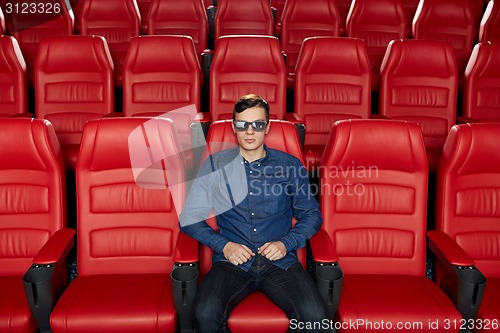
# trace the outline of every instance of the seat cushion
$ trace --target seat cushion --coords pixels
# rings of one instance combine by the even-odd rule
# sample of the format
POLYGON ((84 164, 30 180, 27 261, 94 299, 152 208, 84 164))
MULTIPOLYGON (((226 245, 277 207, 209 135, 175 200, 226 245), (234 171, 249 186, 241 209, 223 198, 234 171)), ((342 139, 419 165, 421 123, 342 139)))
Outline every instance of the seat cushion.
POLYGON ((230 331, 234 333, 252 333, 256 332, 263 333, 285 333, 290 326, 290 322, 286 315, 278 306, 273 303, 261 292, 253 292, 239 304, 235 308, 231 313, 228 323, 230 331))
POLYGON ((486 285, 485 292, 481 306, 478 312, 477 319, 482 319, 483 325, 485 325, 484 329, 480 330, 476 328, 475 333, 485 332, 496 333, 500 332, 499 324, 500 318, 500 278, 498 277, 494 278, 488 277, 486 285), (493 320, 497 319, 496 324, 493 324, 493 320))
POLYGON ((36 331, 37 327, 35 320, 29 309, 23 285, 22 276, 0 276, 0 332, 5 333, 31 333, 36 331))
POLYGON ((73 280, 58 302, 51 315, 51 325, 53 333, 89 333, 96 332, 119 333, 145 333, 174 332, 177 326, 176 315, 173 299, 169 274, 138 274, 136 275, 109 275, 79 276, 73 280))
POLYGON ((456 330, 445 330, 445 323, 454 320, 458 323, 461 317, 454 305, 438 287, 428 278, 415 276, 393 275, 352 275, 346 274, 344 278, 340 304, 337 314, 338 320, 342 323, 356 322, 358 320, 364 320, 366 324, 346 328, 343 332, 378 332, 387 331, 396 332, 400 331, 411 332, 452 332, 456 330), (429 328, 429 322, 438 323, 437 327, 429 328), (375 330, 376 325, 381 325, 383 320, 383 327, 375 330), (403 329, 397 329, 402 325, 403 329), (369 322, 373 324, 371 328, 369 322), (422 326, 418 326, 420 322, 422 326))

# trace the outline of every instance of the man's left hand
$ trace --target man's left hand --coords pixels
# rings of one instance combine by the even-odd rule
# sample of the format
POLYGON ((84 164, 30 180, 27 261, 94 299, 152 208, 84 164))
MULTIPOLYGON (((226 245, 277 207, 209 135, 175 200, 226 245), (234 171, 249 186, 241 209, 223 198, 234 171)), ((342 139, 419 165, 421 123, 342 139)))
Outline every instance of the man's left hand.
POLYGON ((261 246, 258 252, 260 254, 272 261, 281 259, 282 258, 286 255, 286 248, 284 244, 280 241, 276 241, 272 242, 268 242, 261 246))

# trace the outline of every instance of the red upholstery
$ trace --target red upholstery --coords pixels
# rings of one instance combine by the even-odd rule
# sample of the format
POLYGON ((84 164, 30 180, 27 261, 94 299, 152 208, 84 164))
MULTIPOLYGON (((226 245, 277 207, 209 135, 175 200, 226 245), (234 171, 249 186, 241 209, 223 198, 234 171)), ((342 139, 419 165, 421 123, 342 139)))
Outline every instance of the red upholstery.
POLYGON ((70 0, 71 10, 72 8, 74 18, 75 20, 74 28, 75 34, 79 34, 80 32, 81 9, 82 2, 86 0, 70 0))
MULTIPOLYGON (((161 35, 163 36, 150 36, 132 37, 124 69, 124 101, 123 106, 124 116, 159 116, 188 105, 193 105, 199 113, 200 107, 200 67, 192 39, 186 36, 161 35), (162 50, 161 54, 157 50, 162 50)), ((192 167, 194 162, 191 147, 190 125, 193 119, 187 118, 182 125, 176 123, 177 132, 186 157, 188 167, 192 167)))
POLYGON ((372 91, 378 91, 380 78, 380 67, 388 44, 391 40, 405 38, 405 16, 401 0, 355 0, 352 4, 351 9, 347 18, 347 35, 351 37, 359 38, 364 40, 370 61, 372 71, 371 82, 372 91))
POLYGON ((35 75, 36 87, 36 117, 50 120, 55 129, 62 147, 67 167, 71 169, 75 168, 84 123, 90 119, 99 118, 114 111, 113 66, 109 51, 104 38, 95 36, 64 36, 62 37, 52 37, 42 41, 39 56, 37 60, 37 70, 35 75))
POLYGON ((371 74, 369 61, 364 42, 360 39, 331 37, 309 37, 304 40, 297 64, 296 71, 295 104, 295 111, 297 116, 306 127, 305 145, 304 150, 307 169, 311 171, 319 166, 323 152, 332 124, 339 119, 358 118, 369 118, 371 105, 370 78, 371 74))
MULTIPOLYGON (((51 325, 53 333, 70 332, 146 333, 174 332, 177 325, 169 273, 173 268, 174 246, 178 238, 179 230, 176 208, 183 204, 184 196, 183 186, 177 187, 178 191, 171 191, 165 180, 170 184, 184 184, 184 166, 178 150, 179 144, 171 121, 167 119, 137 117, 93 120, 86 124, 82 140, 82 145, 76 171, 77 187, 78 218, 77 243, 78 275, 65 291, 51 315, 51 325), (139 184, 135 180, 131 160, 152 151, 156 158, 150 175, 139 184)), ((141 164, 147 161, 138 159, 141 164)))
POLYGON ((265 99, 269 103, 271 118, 283 119, 286 111, 286 96, 285 67, 278 39, 270 36, 224 36, 219 39, 217 48, 214 54, 210 70, 210 111, 212 120, 227 119, 232 118, 232 111, 235 101, 242 96, 251 93, 257 94, 265 99))
POLYGON ((74 19, 72 12, 69 11, 64 0, 56 0, 49 2, 53 4, 57 3, 60 7, 60 13, 44 14, 30 14, 18 13, 17 15, 11 14, 6 17, 7 29, 10 33, 18 42, 27 65, 27 72, 28 82, 32 87, 34 84, 34 78, 35 64, 39 48, 39 45, 44 38, 52 36, 73 35, 74 19))
POLYGON ((341 37, 346 35, 346 26, 347 18, 351 5, 353 1, 351 0, 336 0, 335 3, 339 14, 340 22, 340 28, 339 28, 341 37))
MULTIPOLYGON (((377 331, 397 331, 416 332, 420 329, 399 329, 396 322, 422 322, 424 331, 428 331, 428 320, 439 320, 439 327, 434 332, 453 332, 458 330, 445 330, 444 319, 459 320, 460 315, 452 303, 438 287, 425 277, 427 180, 428 170, 421 131, 417 124, 400 121, 376 120, 343 120, 334 124, 324 152, 320 174, 322 215, 324 219, 323 228, 329 235, 336 248, 340 265, 345 273, 337 319, 344 323, 361 319, 379 323, 383 322, 392 324, 392 329, 381 329, 377 331)), ((347 328, 341 332, 373 332, 367 325, 357 329, 347 328)))
POLYGON ((288 0, 283 12, 282 19, 282 24, 281 41, 282 49, 286 54, 287 84, 289 88, 294 88, 294 78, 295 68, 300 48, 304 39, 308 37, 317 36, 339 36, 340 19, 336 5, 334 0, 311 0, 307 1, 297 0, 288 0))
POLYGON ((274 23, 269 0, 218 0, 214 26, 214 41, 216 48, 218 37, 226 35, 274 35, 274 23))
POLYGON ((409 39, 412 35, 412 24, 419 2, 419 0, 404 0, 402 1, 403 5, 403 8, 405 13, 406 25, 406 35, 409 39))
MULTIPOLYGON (((477 318, 493 320, 500 318, 500 240, 500 227, 498 223, 498 189, 500 185, 500 152, 497 147, 500 139, 500 124, 466 124, 454 126, 451 130, 443 150, 443 154, 439 166, 437 181, 436 204, 436 229, 443 231, 449 235, 463 249, 474 259, 476 267, 486 276, 487 280, 484 298, 478 313, 477 318)), ((441 266, 436 265, 436 279, 446 289, 447 281, 443 279, 443 271, 441 266)), ((484 330, 475 330, 475 332, 500 332, 497 326, 496 329, 484 330)))
POLYGON ((208 7, 213 5, 213 4, 212 0, 202 0, 203 3, 206 8, 208 8, 208 7))
POLYGON ((208 21, 205 6, 198 0, 185 0, 181 1, 175 0, 152 0, 151 3, 150 15, 148 19, 148 34, 152 35, 173 34, 186 35, 191 36, 194 42, 197 53, 200 54, 207 48, 208 29, 208 21))
POLYGON ((477 44, 474 48, 465 73, 466 81, 465 80, 463 111, 464 116, 483 122, 500 122, 500 40, 493 42, 485 42, 477 44))
POLYGON ((136 0, 138 7, 141 19, 141 32, 145 34, 147 34, 148 28, 148 17, 151 5, 151 0, 136 0))
POLYGON ((474 19, 472 10, 470 0, 421 0, 413 22, 413 38, 418 39, 426 39, 450 42, 454 48, 459 78, 459 89, 462 89, 465 68, 473 47, 474 40, 476 35, 474 28, 474 19))
POLYGON ((104 1, 98 0, 85 0, 82 5, 81 12, 81 35, 96 35, 104 37, 108 44, 114 64, 115 85, 121 88, 122 84, 123 67, 127 53, 131 37, 140 35, 140 15, 136 0, 108 0, 104 1))
POLYGON ((17 41, 13 37, 7 36, 0 36, 0 119, 27 112, 27 94, 26 71, 26 65, 17 41))
MULTIPOLYGON (((56 231, 66 226, 65 175, 61 151, 54 131, 49 122, 37 119, 0 119, 0 191, 0 295, 0 332, 19 333, 34 333, 37 328, 35 320, 29 310, 23 284, 23 275, 31 265, 34 257, 42 247, 56 231)), ((63 271, 67 272, 67 265, 63 271)))
POLYGON ((4 34, 6 32, 5 17, 2 10, 1 5, 0 8, 0 36, 4 34))
POLYGON ((479 42, 490 41, 500 41, 500 1, 496 0, 491 0, 488 4, 480 23, 479 38, 479 42))
POLYGON ((421 126, 424 138, 430 170, 434 173, 436 169, 440 154, 449 130, 456 123, 457 79, 457 74, 453 49, 449 43, 425 40, 395 40, 389 44, 381 69, 380 103, 379 110, 380 114, 395 119, 417 122, 421 126))
MULTIPOLYGON (((237 306, 230 315, 228 323, 230 331, 234 333, 248 333, 257 332, 274 333, 287 332, 289 325, 289 320, 284 312, 267 298, 263 293, 258 292, 254 292, 237 306)), ((293 124, 285 121, 271 120, 270 129, 264 141, 268 147, 284 151, 298 158, 303 162, 302 152, 296 128, 293 124)), ((210 127, 207 138, 207 149, 203 152, 202 161, 204 161, 209 155, 225 149, 237 146, 237 139, 232 129, 230 120, 223 120, 213 122, 210 127)), ((204 276, 210 269, 212 261, 212 255, 213 251, 208 247, 201 245, 200 254, 200 276, 204 276)), ((305 247, 297 251, 300 262, 305 266, 306 260, 305 247)), ((216 223, 215 218, 211 218, 206 221, 216 230, 216 223)))
POLYGON ((287 0, 271 0, 270 3, 272 8, 276 9, 275 16, 275 35, 278 36, 281 34, 281 20, 283 11, 286 4, 287 0))

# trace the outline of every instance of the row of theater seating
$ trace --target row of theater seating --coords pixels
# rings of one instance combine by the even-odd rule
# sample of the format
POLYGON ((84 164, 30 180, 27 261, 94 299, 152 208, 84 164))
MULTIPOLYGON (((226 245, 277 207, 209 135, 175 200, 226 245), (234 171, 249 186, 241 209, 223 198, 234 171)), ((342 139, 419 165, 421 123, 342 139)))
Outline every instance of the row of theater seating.
MULTIPOLYGON (((136 118, 95 119, 86 123, 76 172, 78 209, 77 238, 78 276, 67 286, 66 256, 74 244, 75 230, 66 228, 65 175, 62 154, 52 125, 43 119, 0 119, 0 293, 0 331, 18 333, 51 332, 174 333, 180 324, 184 329, 190 326, 190 305, 198 283, 211 266, 210 250, 179 231, 177 214, 183 206, 185 194, 185 168, 172 121, 162 118, 136 118)), ((384 332, 459 332, 464 319, 475 332, 499 332, 500 268, 498 209, 500 181, 500 124, 466 124, 454 126, 447 139, 437 175, 436 228, 426 235, 426 215, 428 171, 423 136, 417 124, 401 121, 372 120, 341 120, 333 125, 322 161, 320 204, 324 220, 322 230, 310 240, 318 287, 333 319, 345 326, 339 332, 374 331, 368 326, 351 326, 348 322, 370 322, 384 332), (436 255, 436 283, 424 277, 427 237, 431 249, 436 255)), ((286 332, 290 323, 286 315, 261 293, 254 292, 234 309, 229 318, 230 332, 286 332)), ((297 133, 292 123, 273 120, 265 142, 271 147, 285 151, 304 161, 297 133)), ((211 154, 236 141, 228 121, 217 121, 211 125, 207 139, 211 154)), ((301 263, 305 264, 305 248, 298 252, 301 263)))
MULTIPOLYGON (((286 113, 286 72, 277 37, 260 36, 230 36, 222 37, 212 59, 209 77, 210 95, 209 112, 199 113, 202 75, 192 40, 184 36, 144 36, 132 38, 124 68, 124 86, 123 115, 127 117, 140 116, 156 116, 193 104, 194 111, 181 130, 182 144, 187 148, 192 146, 190 130, 192 121, 206 126, 212 121, 231 118, 232 106, 240 96, 256 92, 270 103, 272 118, 288 120, 305 129, 304 147, 307 169, 313 171, 319 164, 331 125, 337 120, 374 117, 410 120, 418 123, 423 130, 431 172, 435 172, 443 144, 451 127, 457 122, 491 122, 500 120, 500 45, 496 42, 477 43, 467 65, 462 116, 457 119, 457 69, 451 45, 445 42, 418 40, 396 40, 390 43, 381 66, 381 73, 378 114, 372 114, 370 86, 372 74, 365 45, 361 39, 330 37, 313 37, 305 40, 297 63, 294 113, 286 113)), ((36 117, 51 120, 60 141, 68 167, 74 170, 84 123, 91 118, 123 116, 114 108, 113 67, 105 41, 102 37, 80 36, 47 37, 41 44, 35 75, 36 117)), ((26 83, 22 57, 13 37, 3 36, 0 40, 1 49, 0 66, 5 74, 0 77, 2 88, 0 103, 2 117, 32 116, 27 111, 26 83)))
MULTIPOLYGON (((479 25, 480 18, 483 12, 484 0, 422 0, 413 20, 406 19, 404 2, 400 0, 362 0, 352 1, 346 22, 339 19, 339 12, 335 0, 289 0, 283 9, 279 32, 282 50, 286 55, 286 65, 288 76, 288 87, 293 88, 294 75, 297 58, 303 39, 310 36, 347 36, 365 39, 373 73, 372 90, 378 91, 378 74, 385 50, 390 40, 406 38, 441 40, 449 41, 454 46, 459 72, 462 77, 474 43, 479 35, 479 41, 495 40, 500 36, 499 24, 500 2, 491 0, 479 25), (345 34, 341 29, 345 25, 345 34)), ((201 0, 153 0, 141 32, 153 35, 162 34, 184 34, 192 37, 198 54, 211 53, 207 49, 210 35, 216 45, 220 36, 238 34, 274 35, 274 25, 269 0, 221 0, 214 18, 213 33, 209 34, 209 23, 205 7, 201 0)), ((83 35, 101 35, 107 39, 115 66, 115 80, 118 87, 122 87, 122 73, 130 38, 141 34, 140 16, 136 0, 85 0, 75 4, 78 16, 76 32, 83 35)), ((39 42, 49 35, 71 35, 74 31, 72 10, 67 8, 65 0, 57 0, 63 9, 55 19, 40 24, 40 15, 12 14, 7 15, 7 31, 18 39, 27 63, 30 82, 34 83, 33 72, 39 42)), ((142 1, 140 8, 146 11, 148 1, 142 1)))

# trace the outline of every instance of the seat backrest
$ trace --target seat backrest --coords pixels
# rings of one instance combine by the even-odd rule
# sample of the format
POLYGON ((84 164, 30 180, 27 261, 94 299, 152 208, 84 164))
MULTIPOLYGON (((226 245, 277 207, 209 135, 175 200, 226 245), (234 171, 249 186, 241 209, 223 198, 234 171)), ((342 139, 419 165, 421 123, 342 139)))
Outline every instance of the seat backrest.
POLYGON ((208 32, 208 22, 206 10, 202 2, 198 0, 185 0, 181 1, 175 0, 151 0, 150 15, 148 19, 148 35, 172 35, 174 34, 191 36, 194 42, 197 53, 200 54, 207 48, 208 32))
POLYGON ((500 86, 500 40, 492 42, 483 42, 476 45, 470 58, 465 74, 465 81, 463 111, 465 116, 488 122, 494 121, 496 122, 500 121, 500 100, 499 96, 500 86))
POLYGON ((402 0, 403 8, 405 13, 406 27, 406 36, 411 39, 412 33, 412 24, 419 2, 419 0, 402 0))
POLYGON ((500 0, 490 0, 487 6, 483 16, 480 23, 479 36, 479 42, 492 41, 500 41, 500 0))
POLYGON ((452 45, 446 42, 427 40, 397 40, 390 42, 381 67, 381 81, 379 99, 379 110, 380 114, 396 119, 414 121, 421 126, 426 147, 442 147, 446 139, 449 129, 456 123, 457 89, 458 82, 456 65, 452 45))
POLYGON ((459 76, 463 77, 466 65, 472 50, 475 37, 474 23, 474 19, 470 0, 421 0, 417 9, 413 23, 413 38, 418 39, 425 39, 442 41, 446 41, 452 44, 455 51, 459 76))
POLYGON ((365 42, 372 70, 372 90, 378 91, 380 67, 388 44, 391 40, 405 38, 405 16, 401 0, 353 0, 347 19, 347 36, 361 39, 365 42))
MULTIPOLYGON (((270 120, 270 129, 265 138, 265 144, 270 148, 277 149, 288 153, 297 158, 304 164, 304 160, 301 147, 296 128, 292 123, 280 120, 270 120)), ((201 163, 210 155, 223 150, 235 147, 238 145, 237 139, 231 125, 232 120, 222 120, 213 122, 210 126, 206 141, 207 145, 202 155, 201 163)), ((210 269, 212 261, 212 255, 213 251, 208 247, 200 244, 200 275, 204 276, 210 269)), ((305 265, 306 259, 305 248, 297 250, 297 255, 300 262, 305 265)), ((212 228, 217 229, 216 221, 214 217, 210 217, 207 222, 212 228)))
POLYGON ((294 73, 299 51, 303 41, 306 37, 321 36, 339 36, 340 19, 337 8, 334 0, 311 0, 307 1, 299 0, 287 0, 282 17, 282 29, 281 36, 282 50, 287 54, 286 63, 287 72, 294 73))
POLYGON ((131 37, 140 35, 140 22, 141 18, 136 0, 85 0, 82 5, 81 12, 81 35, 95 35, 102 36, 106 39, 114 63, 115 77, 115 82, 118 87, 122 87, 122 72, 131 37))
POLYGON ((299 56, 296 68, 295 103, 295 111, 304 122, 307 130, 305 144, 316 144, 325 145, 332 124, 339 119, 358 118, 369 118, 371 105, 371 74, 369 61, 364 42, 360 39, 333 37, 309 37, 304 40, 299 56))
POLYGON ((220 38, 214 54, 210 70, 210 110, 212 121, 231 118, 234 104, 241 96, 251 93, 259 95, 269 103, 271 118, 283 119, 286 111, 286 78, 285 67, 278 38, 269 36, 224 36, 220 38))
POLYGON ((53 124, 61 144, 80 144, 84 123, 90 119, 94 119, 114 111, 113 65, 105 39, 99 36, 63 36, 61 37, 51 37, 42 41, 37 62, 35 77, 36 117, 48 119, 53 124))
POLYGON ((177 186, 177 191, 171 191, 171 186, 184 183, 184 166, 179 151, 179 143, 171 120, 162 118, 112 118, 89 121, 85 126, 76 172, 77 186, 78 220, 77 239, 78 275, 162 273, 170 272, 173 266, 174 248, 179 231, 177 208, 183 206, 184 196, 183 186, 177 186), (141 180, 135 177, 136 165, 132 165, 132 160, 137 160, 146 167, 150 164, 150 175, 141 180), (154 151, 154 161, 144 160, 154 151))
POLYGON ((498 205, 500 184, 500 151, 497 146, 500 139, 500 124, 466 124, 454 126, 451 130, 443 151, 438 170, 436 199, 436 228, 447 233, 473 258, 478 269, 487 277, 500 277, 500 226, 498 222, 500 214, 498 205))
POLYGON ((269 0, 218 0, 214 26, 214 42, 216 47, 219 36, 227 35, 267 35, 272 36, 274 33, 274 23, 269 0))
POLYGON ((8 117, 13 115, 27 112, 27 99, 26 66, 24 59, 18 44, 15 38, 10 36, 0 36, 0 118, 8 117))
POLYGON ((428 170, 426 155, 421 132, 417 124, 401 121, 379 120, 343 120, 336 123, 333 127, 324 152, 320 172, 321 209, 324 220, 322 228, 327 231, 335 245, 343 272, 349 274, 390 274, 424 276, 425 272, 427 188, 428 170))
POLYGON ((50 123, 44 120, 28 118, 13 118, 0 120, 0 188, 0 276, 11 275, 21 275, 25 273, 32 263, 33 258, 41 248, 56 231, 65 227, 67 223, 66 208, 66 189, 64 165, 61 151, 54 131, 50 123))

